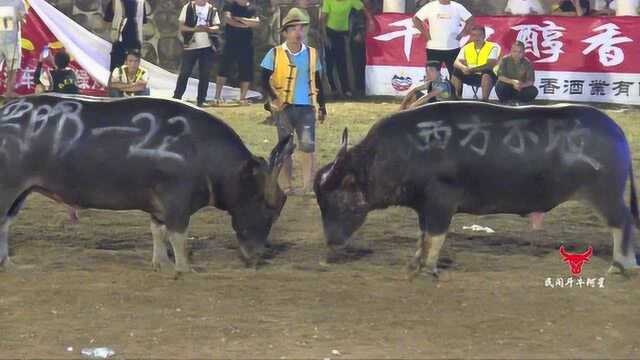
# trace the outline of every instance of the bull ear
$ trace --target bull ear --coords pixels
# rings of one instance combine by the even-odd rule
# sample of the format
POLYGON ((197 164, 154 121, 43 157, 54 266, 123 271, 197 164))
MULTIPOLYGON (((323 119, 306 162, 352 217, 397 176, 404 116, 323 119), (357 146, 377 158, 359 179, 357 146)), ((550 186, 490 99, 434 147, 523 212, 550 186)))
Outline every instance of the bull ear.
POLYGON ((325 190, 329 191, 337 187, 339 179, 341 178, 344 165, 344 162, 346 158, 348 147, 348 130, 345 126, 342 136, 341 142, 341 146, 331 167, 321 176, 320 187, 325 190))
POLYGON ((289 134, 288 136, 280 141, 272 151, 269 158, 269 166, 271 174, 277 178, 285 160, 292 155, 294 148, 293 135, 289 134))
POLYGON ((593 248, 594 247, 590 246, 589 247, 582 255, 586 258, 588 258, 592 256, 593 252, 593 248))

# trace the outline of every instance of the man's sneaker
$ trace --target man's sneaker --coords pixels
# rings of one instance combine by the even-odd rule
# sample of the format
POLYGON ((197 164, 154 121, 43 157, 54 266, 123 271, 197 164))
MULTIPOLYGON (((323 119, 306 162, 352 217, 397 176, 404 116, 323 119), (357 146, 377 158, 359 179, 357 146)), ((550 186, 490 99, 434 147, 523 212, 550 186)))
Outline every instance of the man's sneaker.
POLYGON ((206 108, 214 106, 210 103, 205 101, 206 102, 198 102, 197 105, 199 108, 206 108))

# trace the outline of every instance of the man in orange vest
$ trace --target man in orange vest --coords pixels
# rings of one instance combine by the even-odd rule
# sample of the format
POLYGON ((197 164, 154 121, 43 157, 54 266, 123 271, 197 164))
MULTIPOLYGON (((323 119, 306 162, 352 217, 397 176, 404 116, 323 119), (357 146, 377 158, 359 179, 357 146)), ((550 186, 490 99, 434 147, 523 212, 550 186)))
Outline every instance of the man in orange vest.
POLYGON ((311 194, 315 170, 315 125, 316 119, 322 123, 326 115, 324 96, 322 90, 320 73, 322 69, 316 49, 303 44, 305 26, 309 25, 309 20, 301 17, 299 12, 290 11, 282 22, 281 30, 284 34, 286 41, 270 50, 265 56, 261 64, 262 72, 262 81, 265 97, 270 101, 269 105, 275 122, 280 140, 292 133, 296 133, 301 157, 303 186, 301 190, 294 190, 292 186, 292 162, 291 157, 284 162, 285 192, 295 195, 311 194))
POLYGON ((474 26, 470 33, 470 40, 460 51, 454 65, 454 71, 452 79, 452 83, 459 99, 461 96, 463 83, 476 87, 482 87, 482 101, 488 101, 492 89, 497 79, 494 69, 498 62, 500 51, 499 45, 491 42, 485 41, 486 34, 483 26, 474 26))

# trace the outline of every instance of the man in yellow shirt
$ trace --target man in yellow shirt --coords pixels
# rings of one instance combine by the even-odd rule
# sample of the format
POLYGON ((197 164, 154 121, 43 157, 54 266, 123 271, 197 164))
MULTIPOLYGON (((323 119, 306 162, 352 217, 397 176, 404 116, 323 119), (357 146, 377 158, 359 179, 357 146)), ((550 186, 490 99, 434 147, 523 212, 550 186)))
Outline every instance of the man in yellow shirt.
POLYGON ((494 69, 498 62, 500 51, 499 45, 491 42, 485 41, 486 34, 483 26, 474 26, 470 33, 470 40, 460 51, 454 65, 454 71, 452 79, 452 83, 455 89, 458 98, 461 98, 462 88, 462 84, 467 84, 473 86, 482 88, 482 101, 488 101, 490 93, 497 79, 494 69))
POLYGON ((346 43, 349 33, 349 16, 352 9, 358 11, 363 10, 368 20, 369 13, 361 0, 324 0, 322 7, 320 16, 322 36, 325 47, 325 58, 327 75, 333 94, 337 93, 337 85, 333 77, 333 68, 337 67, 341 89, 344 97, 352 97, 347 70, 347 62, 346 43))

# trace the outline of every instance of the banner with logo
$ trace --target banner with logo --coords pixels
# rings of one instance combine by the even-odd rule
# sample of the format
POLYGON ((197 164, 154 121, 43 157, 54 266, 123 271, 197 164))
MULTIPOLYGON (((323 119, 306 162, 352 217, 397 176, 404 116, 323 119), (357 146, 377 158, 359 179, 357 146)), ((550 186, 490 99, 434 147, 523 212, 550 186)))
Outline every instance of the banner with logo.
MULTIPOLYGON (((74 70, 81 93, 85 95, 103 96, 107 93, 104 86, 108 81, 111 44, 72 20, 44 0, 26 0, 27 16, 22 25, 21 42, 22 58, 20 68, 17 72, 17 93, 24 95, 33 93, 35 89, 35 80, 34 75, 40 54, 45 46, 50 47, 52 54, 64 47, 71 56, 72 60, 70 67, 74 70)), ((172 97, 178 76, 144 60, 141 65, 148 70, 150 76, 149 87, 153 96, 164 97, 172 97)), ((190 78, 183 99, 188 100, 196 100, 198 80, 190 78)), ((225 86, 222 93, 224 98, 239 98, 239 89, 225 86)), ((2 64, 3 71, 0 75, 0 93, 4 93, 4 88, 6 84, 6 64, 2 64)), ((215 83, 210 83, 207 99, 213 99, 215 90, 215 83)), ((251 90, 247 97, 260 97, 260 93, 251 90)), ((50 68, 54 64, 45 64, 44 68, 50 68)))
MULTIPOLYGON (((514 41, 519 40, 525 44, 527 57, 532 63, 536 71, 536 85, 539 91, 538 99, 603 102, 634 104, 640 104, 640 30, 637 17, 568 17, 546 16, 505 16, 475 17, 475 23, 485 27, 488 40, 501 45, 501 55, 506 55, 514 41)), ((425 41, 413 24, 410 14, 383 14, 375 16, 375 25, 367 35, 367 60, 366 77, 367 95, 391 95, 402 96, 410 89, 422 83, 424 79, 426 59, 425 41)), ((465 86, 464 98, 474 97, 470 87, 465 86)), ((468 41, 468 36, 461 39, 461 47, 468 41)))

